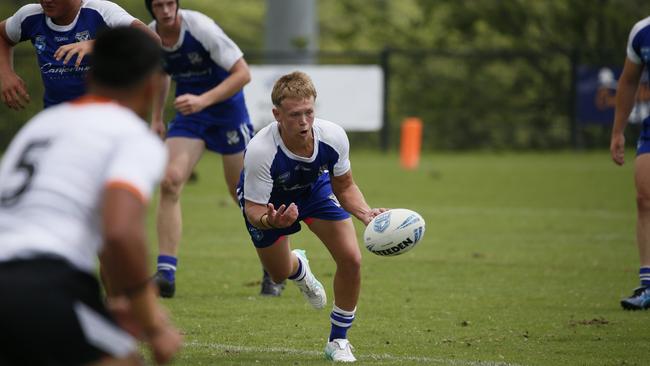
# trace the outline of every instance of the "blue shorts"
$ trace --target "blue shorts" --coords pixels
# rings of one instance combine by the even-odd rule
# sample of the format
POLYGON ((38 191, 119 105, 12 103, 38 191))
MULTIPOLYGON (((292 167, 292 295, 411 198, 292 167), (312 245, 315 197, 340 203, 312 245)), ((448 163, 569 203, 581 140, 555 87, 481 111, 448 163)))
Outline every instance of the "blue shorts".
POLYGON ((253 127, 249 119, 239 122, 224 124, 218 124, 210 122, 206 122, 193 118, 178 115, 171 121, 166 138, 181 137, 204 140, 207 149, 225 155, 243 152, 253 135, 253 127))
MULTIPOLYGON (((325 179, 320 179, 315 183, 310 196, 293 202, 298 206, 299 215, 295 223, 289 227, 281 229, 276 229, 262 230, 251 225, 244 212, 244 217, 245 223, 253 243, 256 248, 265 248, 270 246, 283 236, 290 235, 299 232, 301 229, 300 221, 304 221, 308 224, 311 219, 318 219, 334 221, 338 221, 346 219, 350 217, 349 213, 344 210, 340 205, 332 190, 329 178, 325 179)), ((244 202, 244 198, 240 197, 240 205, 243 212, 244 202)), ((277 208, 281 203, 273 204, 277 208)))
POLYGON ((643 122, 641 132, 637 142, 637 151, 636 155, 638 156, 646 153, 650 153, 650 118, 646 118, 643 122))

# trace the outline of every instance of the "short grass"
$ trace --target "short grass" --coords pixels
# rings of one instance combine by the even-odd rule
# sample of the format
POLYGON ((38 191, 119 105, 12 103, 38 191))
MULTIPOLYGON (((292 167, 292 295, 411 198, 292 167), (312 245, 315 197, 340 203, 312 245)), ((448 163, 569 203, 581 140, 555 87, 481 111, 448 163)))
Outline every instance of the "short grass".
MULTIPOLYGON (((405 207, 419 211, 428 223, 424 239, 413 251, 398 257, 377 257, 364 250, 363 285, 356 321, 349 334, 361 365, 646 365, 650 341, 648 312, 624 312, 617 303, 637 285, 637 256, 634 241, 634 194, 631 164, 619 169, 611 163, 607 153, 493 154, 425 154, 418 171, 401 171, 396 155, 353 151, 352 158, 354 176, 372 206, 405 207)), ((218 155, 206 155, 197 168, 200 182, 187 186, 183 194, 184 236, 181 248, 176 299, 163 301, 185 335, 185 346, 175 365, 327 365, 321 354, 329 329, 329 310, 311 310, 292 283, 279 299, 258 297, 261 269, 237 207, 227 198, 218 155)), ((294 237, 294 246, 307 249, 314 272, 326 286, 331 303, 334 265, 321 243, 306 228, 294 237)), ((155 237, 151 218, 152 244, 155 237)))

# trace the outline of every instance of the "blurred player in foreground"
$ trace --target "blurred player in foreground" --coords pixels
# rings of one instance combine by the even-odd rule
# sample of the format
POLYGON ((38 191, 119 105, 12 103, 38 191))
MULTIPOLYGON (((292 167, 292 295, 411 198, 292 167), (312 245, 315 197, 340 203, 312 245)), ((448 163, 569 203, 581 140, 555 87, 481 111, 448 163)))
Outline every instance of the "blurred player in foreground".
POLYGON ((30 40, 35 49, 45 90, 43 103, 45 108, 80 97, 86 92, 85 77, 89 67, 89 59, 85 56, 91 53, 94 41, 99 30, 121 26, 132 26, 148 32, 152 37, 157 37, 146 25, 129 14, 119 6, 110 1, 88 0, 41 0, 39 4, 29 4, 22 7, 12 16, 0 23, 0 90, 2 101, 9 107, 16 110, 23 109, 31 100, 25 84, 13 69, 13 47, 19 42, 30 40))
MULTIPOLYGON (((630 114, 635 104, 637 91, 644 67, 647 69, 650 64, 650 16, 635 24, 630 33, 627 46, 627 54, 623 71, 618 83, 614 126, 612 132, 610 148, 612 158, 616 164, 623 165, 625 142, 624 131, 630 114)), ((650 116, 643 121, 643 128, 637 144, 637 153, 635 161, 635 182, 637 194, 637 223, 636 230, 637 242, 640 259, 640 287, 636 288, 631 296, 621 301, 622 308, 629 310, 649 309, 650 305, 650 148, 650 116)))
POLYGON ((47 109, 28 122, 12 141, 0 165, 0 322, 0 365, 70 365, 91 364, 131 365, 140 364, 134 338, 117 324, 101 297, 99 285, 95 277, 97 256, 100 256, 111 297, 107 303, 121 303, 120 324, 149 344, 158 363, 168 362, 180 347, 180 335, 169 323, 165 314, 157 302, 155 287, 148 275, 145 221, 147 202, 165 167, 167 154, 164 146, 144 122, 160 80, 160 49, 151 37, 134 28, 116 28, 99 35, 95 45, 93 63, 89 73, 89 94, 71 102, 47 109))
POLYGON ((310 78, 305 73, 295 72, 282 77, 275 83, 272 93, 273 113, 277 121, 260 130, 247 147, 242 175, 237 187, 246 225, 261 261, 275 282, 292 279, 311 305, 319 310, 327 304, 325 289, 312 273, 304 250, 290 249, 289 236, 301 229, 300 221, 305 222, 327 248, 335 261, 337 269, 334 278, 334 303, 331 315, 331 332, 325 350, 326 358, 336 361, 351 362, 356 361, 347 338, 347 331, 354 319, 360 288, 361 255, 350 213, 366 225, 384 209, 370 209, 353 179, 349 159, 349 144, 345 131, 333 122, 314 118, 315 89, 310 78))
MULTIPOLYGON (((163 119, 163 110, 172 77, 176 83, 176 97, 174 103, 177 112, 166 134, 166 143, 170 152, 170 164, 161 185, 161 194, 157 220, 159 247, 157 282, 162 297, 173 297, 175 293, 175 274, 178 262, 177 255, 182 235, 182 222, 180 194, 193 169, 206 149, 222 155, 225 179, 232 198, 237 201, 235 190, 243 164, 243 152, 252 135, 253 130, 245 103, 242 89, 250 80, 250 72, 241 50, 212 19, 199 12, 179 8, 178 0, 145 0, 145 4, 154 19, 150 26, 161 38, 164 52, 164 67, 169 76, 163 86, 158 104, 154 109, 152 127, 161 137, 165 137, 165 125, 163 119)), ((262 294, 278 296, 283 288, 282 284, 275 284, 266 276, 262 285, 262 294)))

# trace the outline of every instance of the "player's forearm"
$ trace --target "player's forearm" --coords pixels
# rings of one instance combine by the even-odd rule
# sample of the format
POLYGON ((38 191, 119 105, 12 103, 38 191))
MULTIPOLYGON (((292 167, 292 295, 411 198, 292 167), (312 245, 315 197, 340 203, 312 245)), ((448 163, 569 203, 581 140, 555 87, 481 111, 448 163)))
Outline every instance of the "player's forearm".
POLYGON ((153 103, 152 118, 152 122, 163 122, 164 110, 166 100, 168 96, 171 82, 171 77, 165 74, 161 74, 161 87, 157 95, 154 99, 153 103))
POLYGON ((0 74, 10 73, 14 73, 13 64, 13 52, 14 44, 10 42, 7 38, 5 28, 5 22, 3 21, 0 25, 0 74))
POLYGON ((208 105, 213 105, 221 102, 231 97, 241 90, 242 90, 245 85, 249 83, 251 79, 250 74, 247 69, 245 70, 239 70, 233 73, 217 86, 203 94, 203 96, 206 100, 208 105))
POLYGON ((334 191, 334 192, 342 207, 349 213, 361 221, 365 223, 365 219, 370 211, 371 210, 358 186, 354 183, 342 188, 334 191))
POLYGON ((614 126, 613 125, 612 134, 622 134, 625 128, 630 114, 634 106, 638 85, 638 81, 626 80, 621 79, 618 84, 616 96, 616 102, 614 126))
POLYGON ((244 207, 245 206, 244 210, 249 223, 259 229, 264 230, 271 228, 261 222, 262 216, 267 213, 267 207, 263 205, 257 204, 246 200, 244 207))

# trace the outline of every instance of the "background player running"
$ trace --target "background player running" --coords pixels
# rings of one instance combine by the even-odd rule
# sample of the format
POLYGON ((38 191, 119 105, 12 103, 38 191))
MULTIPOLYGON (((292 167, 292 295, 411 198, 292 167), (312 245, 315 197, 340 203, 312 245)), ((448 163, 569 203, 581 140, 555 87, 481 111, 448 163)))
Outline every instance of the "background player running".
POLYGON ((284 76, 275 83, 272 93, 273 113, 277 121, 260 130, 247 147, 243 172, 238 188, 246 225, 263 265, 276 282, 289 278, 293 280, 313 307, 320 309, 327 304, 324 288, 311 272, 304 250, 290 250, 289 236, 301 229, 300 221, 304 221, 328 249, 337 265, 334 280, 334 303, 331 315, 331 332, 325 350, 326 357, 335 361, 354 362, 352 348, 347 339, 347 331, 354 319, 360 288, 360 271, 361 257, 353 224, 348 211, 367 225, 373 217, 386 209, 370 209, 352 176, 349 158, 349 143, 345 132, 338 124, 314 118, 315 89, 310 78, 305 73, 295 72, 284 76))
POLYGON ((11 17, 0 23, 0 81, 2 101, 11 108, 18 110, 24 108, 29 101, 30 97, 24 82, 13 70, 13 47, 19 42, 30 40, 35 49, 45 90, 43 98, 44 108, 77 98, 85 93, 85 75, 89 67, 89 61, 85 56, 91 52, 94 40, 100 30, 120 26, 132 26, 145 31, 153 37, 158 38, 144 24, 110 1, 88 0, 41 0, 39 4, 29 4, 22 7, 11 17))
MULTIPOLYGON (((176 97, 173 104, 177 112, 166 134, 166 143, 170 152, 170 162, 161 185, 161 195, 157 219, 159 249, 157 281, 162 297, 173 297, 175 292, 175 273, 178 262, 177 255, 182 235, 182 223, 180 194, 193 169, 206 149, 222 155, 225 179, 231 196, 236 201, 235 190, 243 164, 243 152, 252 135, 252 127, 245 103, 242 89, 250 80, 249 68, 240 49, 221 29, 214 21, 203 14, 195 11, 179 9, 178 0, 145 0, 145 4, 154 19, 150 26, 161 38, 164 51, 164 68, 169 75, 164 84, 159 102, 153 113, 152 127, 161 137, 165 137, 165 125, 163 119, 163 109, 172 78, 176 83, 176 97)), ((275 285, 268 278, 262 292, 271 295, 279 295, 283 285, 275 285)))
MULTIPOLYGON (((650 16, 635 24, 630 33, 627 46, 627 54, 622 74, 618 82, 616 97, 616 105, 614 126, 612 132, 610 147, 612 158, 616 164, 620 165, 624 164, 624 154, 625 142, 624 131, 630 114, 634 105, 639 84, 644 67, 647 71, 650 60, 650 16)), ((621 301, 622 308, 631 310, 646 309, 650 307, 650 153, 650 116, 643 121, 643 128, 637 144, 637 153, 635 161, 635 181, 637 196, 637 221, 636 232, 640 263, 639 275, 640 279, 640 285, 631 296, 621 301)))
POLYGON ((168 362, 180 346, 180 335, 168 322, 157 302, 154 286, 148 278, 146 235, 146 203, 166 164, 165 147, 142 120, 150 110, 152 98, 160 80, 160 49, 150 36, 131 28, 118 28, 100 35, 95 45, 93 65, 89 73, 90 95, 47 109, 28 122, 11 143, 0 165, 0 322, 0 364, 5 365, 131 365, 140 364, 135 342, 127 332, 118 326, 102 301, 98 282, 95 277, 97 256, 101 255, 103 270, 112 293, 122 304, 122 318, 134 333, 139 333, 152 349, 156 360, 161 363, 168 362))

